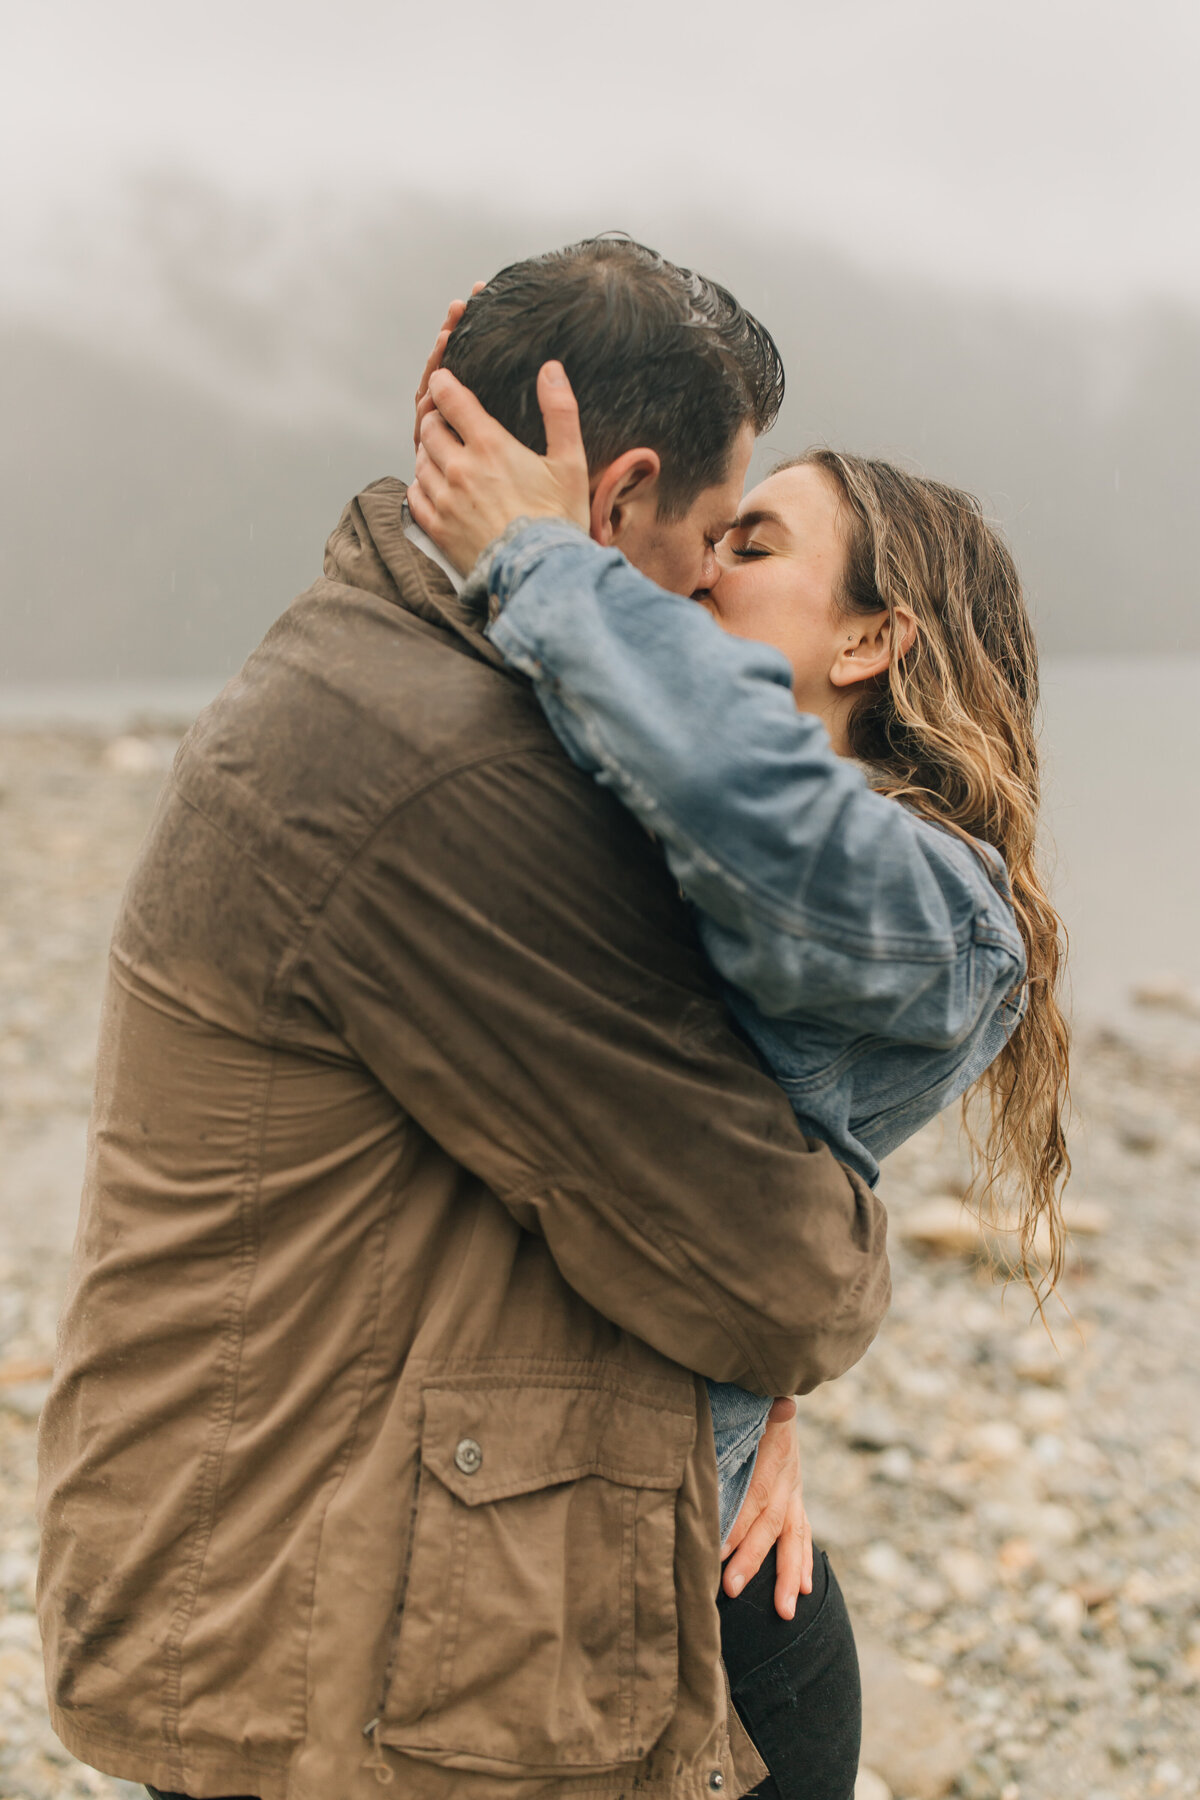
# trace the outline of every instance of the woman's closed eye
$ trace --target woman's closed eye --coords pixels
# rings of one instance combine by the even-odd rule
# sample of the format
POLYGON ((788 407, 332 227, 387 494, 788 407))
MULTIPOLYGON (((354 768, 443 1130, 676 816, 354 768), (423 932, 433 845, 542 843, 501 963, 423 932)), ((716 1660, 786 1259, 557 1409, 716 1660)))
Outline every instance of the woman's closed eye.
POLYGON ((732 554, 739 559, 744 560, 765 557, 772 553, 767 548, 755 545, 738 546, 734 544, 731 548, 732 554))

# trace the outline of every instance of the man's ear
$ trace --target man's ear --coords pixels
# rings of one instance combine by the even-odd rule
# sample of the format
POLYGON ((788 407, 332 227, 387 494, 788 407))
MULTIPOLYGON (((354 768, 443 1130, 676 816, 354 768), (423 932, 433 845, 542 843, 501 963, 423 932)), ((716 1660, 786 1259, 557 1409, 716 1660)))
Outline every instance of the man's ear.
POLYGON ((661 464, 659 454, 646 446, 628 450, 600 471, 591 481, 590 528, 593 539, 603 545, 612 545, 620 535, 629 510, 649 503, 657 509, 657 485, 661 464))
POLYGON ((828 678, 835 687, 847 687, 886 673, 895 655, 897 660, 907 654, 918 636, 915 616, 907 607, 897 606, 892 616, 885 609, 870 615, 852 615, 847 621, 841 644, 836 653, 828 678))

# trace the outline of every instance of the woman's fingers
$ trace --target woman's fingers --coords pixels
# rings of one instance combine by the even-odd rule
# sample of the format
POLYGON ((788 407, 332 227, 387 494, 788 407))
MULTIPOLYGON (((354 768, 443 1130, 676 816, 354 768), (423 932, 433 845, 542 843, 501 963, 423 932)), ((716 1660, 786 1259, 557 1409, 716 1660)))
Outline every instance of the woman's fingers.
POLYGON ((774 1597, 776 1610, 781 1618, 790 1619, 794 1617, 799 1593, 810 1593, 812 1588, 812 1555, 811 1532, 805 1512, 801 1504, 785 1523, 776 1544, 776 1581, 774 1597))
POLYGON ((770 1501, 752 1520, 725 1566, 722 1583, 725 1591, 730 1597, 736 1597, 759 1570, 770 1550, 779 1540, 784 1524, 784 1509, 770 1501))
POLYGON ((418 398, 416 409, 414 447, 419 446, 421 424, 426 416, 435 409, 435 403, 431 395, 425 393, 418 398))
POLYGON ((415 477, 413 481, 407 485, 406 498, 410 513, 415 522, 428 533, 431 527, 436 521, 436 511, 422 489, 419 478, 415 477))
MULTIPOLYGON (((449 304, 446 316, 440 328, 422 374, 415 397, 416 417, 414 433, 414 446, 419 440, 421 421, 432 403, 429 398, 428 389, 431 376, 441 365, 449 339, 459 323, 466 309, 467 302, 455 298, 449 304)), ((481 291, 486 283, 476 282, 472 289, 472 298, 481 291)))
POLYGON ((417 475, 420 492, 412 515, 459 570, 468 570, 482 551, 515 519, 523 516, 571 519, 587 531, 589 523, 589 482, 577 404, 560 364, 541 371, 537 388, 546 423, 548 454, 543 457, 511 435, 452 374, 442 368, 431 371, 428 392, 419 408, 417 475))
POLYGON ((427 391, 429 378, 440 365, 453 328, 444 324, 439 330, 423 371, 417 392, 418 401, 427 391))
POLYGON ((537 380, 537 395, 544 424, 547 448, 546 457, 562 490, 571 515, 586 531, 589 518, 589 486, 586 452, 582 437, 577 402, 562 364, 555 360, 542 365, 537 380))
POLYGON ((811 1589, 811 1541, 803 1503, 803 1487, 796 1427, 786 1400, 776 1403, 759 1445, 750 1490, 727 1541, 732 1549, 721 1580, 726 1593, 735 1598, 759 1569, 773 1544, 777 1546, 776 1606, 782 1617, 793 1618, 797 1593, 811 1589))
MULTIPOLYGON (((445 502, 446 484, 444 476, 422 444, 417 449, 415 468, 415 480, 422 491, 422 497, 435 518, 445 502)), ((409 494, 410 510, 424 530, 428 528, 412 508, 411 488, 409 494)))
POLYGON ((556 361, 550 361, 542 365, 537 380, 537 396, 546 432, 547 458, 567 463, 576 458, 586 460, 579 420, 578 404, 562 364, 556 361))
POLYGON ((451 303, 446 320, 439 332, 425 366, 415 396, 416 417, 414 431, 414 446, 419 439, 420 424, 428 399, 428 389, 431 376, 439 368, 452 331, 466 305, 460 300, 451 303))
POLYGON ((462 441, 447 425, 436 405, 426 414, 421 423, 418 451, 424 451, 444 476, 447 472, 447 465, 454 452, 462 448, 462 441))
POLYGON ((448 371, 440 369, 431 374, 429 390, 444 421, 456 432, 463 443, 470 444, 487 435, 488 428, 493 424, 491 417, 471 392, 448 371))

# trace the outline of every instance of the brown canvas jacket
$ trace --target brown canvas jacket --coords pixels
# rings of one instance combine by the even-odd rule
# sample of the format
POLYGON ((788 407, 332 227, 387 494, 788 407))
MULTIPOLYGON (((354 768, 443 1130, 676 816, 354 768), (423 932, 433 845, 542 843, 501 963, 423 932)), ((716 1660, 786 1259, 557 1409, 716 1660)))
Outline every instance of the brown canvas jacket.
POLYGON ((785 1100, 729 1026, 682 904, 653 845, 617 803, 565 758, 524 680, 506 670, 439 572, 403 538, 400 483, 385 480, 352 501, 327 547, 326 574, 288 610, 183 743, 114 930, 82 1213, 55 1377, 41 1432, 41 1613, 54 1727, 74 1754, 118 1776, 200 1796, 253 1793, 267 1800, 358 1800, 388 1785, 407 1800, 739 1795, 762 1770, 730 1710, 719 1660, 716 1474, 702 1375, 773 1393, 811 1388, 861 1356, 889 1299, 883 1213, 871 1193, 798 1131, 785 1100))

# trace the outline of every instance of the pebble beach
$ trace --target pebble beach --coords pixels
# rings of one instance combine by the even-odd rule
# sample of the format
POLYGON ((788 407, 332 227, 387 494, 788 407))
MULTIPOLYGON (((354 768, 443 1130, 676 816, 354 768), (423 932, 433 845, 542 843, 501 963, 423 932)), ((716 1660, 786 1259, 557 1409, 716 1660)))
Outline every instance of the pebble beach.
MULTIPOLYGON (((880 1188, 890 1213, 895 1299, 879 1340, 856 1370, 801 1402, 807 1500, 816 1535, 836 1566, 860 1637, 867 1718, 859 1800, 1177 1800, 1200 1795, 1200 1259, 1200 1004, 1170 984, 1142 995, 1148 1030, 1093 1023, 1077 1038, 1068 1270, 1042 1325, 1021 1283, 1002 1279, 1012 1240, 981 1228, 961 1204, 967 1165, 954 1118, 934 1124, 888 1161, 880 1188)), ((56 1322, 75 1222, 93 1075, 96 1024, 108 936, 122 887, 178 740, 178 726, 166 719, 130 721, 123 730, 0 728, 0 1800, 62 1800, 143 1793, 74 1763, 49 1731, 33 1607, 36 1551, 33 1493, 37 1420, 52 1366, 56 1322)))

